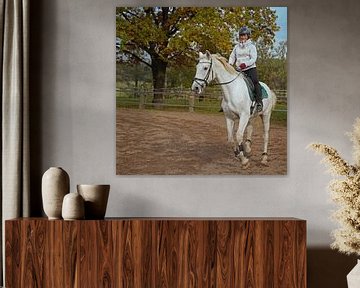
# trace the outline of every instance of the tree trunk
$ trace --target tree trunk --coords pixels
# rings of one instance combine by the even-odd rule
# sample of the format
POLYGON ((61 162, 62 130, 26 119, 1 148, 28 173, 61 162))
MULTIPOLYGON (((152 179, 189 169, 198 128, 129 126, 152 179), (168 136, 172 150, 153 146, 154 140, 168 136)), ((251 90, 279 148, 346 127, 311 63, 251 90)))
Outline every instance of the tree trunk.
POLYGON ((167 62, 164 61, 155 56, 152 56, 152 70, 154 95, 153 97, 153 101, 154 105, 163 103, 163 90, 165 87, 166 76, 167 62))

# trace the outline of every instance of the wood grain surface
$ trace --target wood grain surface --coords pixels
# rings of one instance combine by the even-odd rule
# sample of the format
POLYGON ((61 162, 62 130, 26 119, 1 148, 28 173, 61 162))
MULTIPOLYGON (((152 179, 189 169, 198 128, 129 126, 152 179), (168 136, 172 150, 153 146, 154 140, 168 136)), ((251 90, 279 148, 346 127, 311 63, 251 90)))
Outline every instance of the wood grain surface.
POLYGON ((5 221, 6 236, 6 287, 77 287, 93 288, 105 287, 158 288, 165 287, 174 288, 195 287, 257 288, 268 287, 301 288, 306 287, 306 224, 305 220, 289 219, 246 219, 240 218, 208 219, 204 218, 196 219, 158 218, 67 221, 36 218, 25 218, 5 221))

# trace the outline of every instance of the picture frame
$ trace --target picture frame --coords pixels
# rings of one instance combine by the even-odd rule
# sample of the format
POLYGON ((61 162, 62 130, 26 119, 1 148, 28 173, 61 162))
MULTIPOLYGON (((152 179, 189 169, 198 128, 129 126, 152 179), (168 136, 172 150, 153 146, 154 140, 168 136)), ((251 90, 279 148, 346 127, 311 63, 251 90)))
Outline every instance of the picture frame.
MULTIPOLYGON (((287 42, 287 7, 117 7, 116 12, 116 175, 287 175, 287 170, 287 42), (251 32, 250 39, 257 48, 256 68, 261 82, 266 81, 272 92, 276 93, 276 103, 272 108, 269 135, 262 134, 262 119, 266 118, 266 111, 269 99, 263 99, 264 111, 252 121, 253 131, 239 143, 238 120, 234 125, 233 143, 228 143, 230 133, 227 130, 226 112, 222 111, 222 102, 225 96, 218 79, 211 79, 211 83, 201 82, 205 89, 199 93, 193 91, 200 55, 221 55, 226 61, 239 40, 238 35, 240 27, 248 27, 251 32), (270 140, 264 145, 264 138, 270 140)), ((244 119, 246 112, 231 112, 237 118, 244 119)), ((248 108, 250 120, 252 116, 251 107, 248 108)), ((243 71, 237 73, 242 77, 243 71)), ((254 106, 255 100, 249 102, 254 106)))

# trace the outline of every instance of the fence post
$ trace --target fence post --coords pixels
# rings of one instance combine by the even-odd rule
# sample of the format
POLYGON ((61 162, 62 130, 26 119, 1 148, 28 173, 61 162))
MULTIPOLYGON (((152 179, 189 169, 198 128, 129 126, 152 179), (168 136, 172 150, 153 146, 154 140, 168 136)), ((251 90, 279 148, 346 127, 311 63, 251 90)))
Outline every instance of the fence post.
POLYGON ((192 94, 190 95, 189 96, 189 112, 194 112, 194 110, 195 98, 193 94, 192 94))
POLYGON ((145 98, 145 93, 140 93, 139 100, 139 109, 144 109, 145 107, 145 100, 146 96, 145 98))

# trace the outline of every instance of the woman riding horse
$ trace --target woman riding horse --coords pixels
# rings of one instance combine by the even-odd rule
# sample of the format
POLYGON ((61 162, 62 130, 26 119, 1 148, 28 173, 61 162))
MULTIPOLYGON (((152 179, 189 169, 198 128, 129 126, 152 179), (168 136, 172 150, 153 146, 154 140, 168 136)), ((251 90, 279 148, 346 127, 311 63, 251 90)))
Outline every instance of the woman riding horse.
MULTIPOLYGON (((223 93, 223 97, 221 106, 224 112, 228 138, 228 142, 233 145, 235 156, 240 159, 243 167, 247 167, 251 150, 251 146, 253 127, 252 122, 260 113, 250 113, 252 103, 246 81, 243 73, 239 73, 228 63, 226 59, 217 54, 212 54, 208 51, 204 54, 199 51, 199 58, 196 67, 196 71, 193 83, 191 88, 196 94, 201 95, 206 87, 216 80, 216 84, 221 86, 223 93), (236 128, 235 123, 238 119, 238 124, 236 128), (246 137, 244 142, 244 135, 246 131, 246 137)), ((271 113, 276 101, 276 96, 265 83, 260 83, 265 90, 268 97, 264 99, 264 105, 262 110, 261 117, 263 123, 264 131, 263 137, 264 143, 261 163, 267 166, 269 133, 271 113)))
POLYGON ((236 69, 245 73, 252 81, 254 85, 255 90, 256 110, 257 112, 261 112, 263 108, 262 98, 261 93, 261 89, 258 78, 257 73, 256 65, 257 55, 257 50, 255 46, 250 39, 251 32, 248 27, 245 26, 240 29, 239 34, 239 42, 234 48, 230 56, 228 61, 230 65, 235 65, 236 69))

